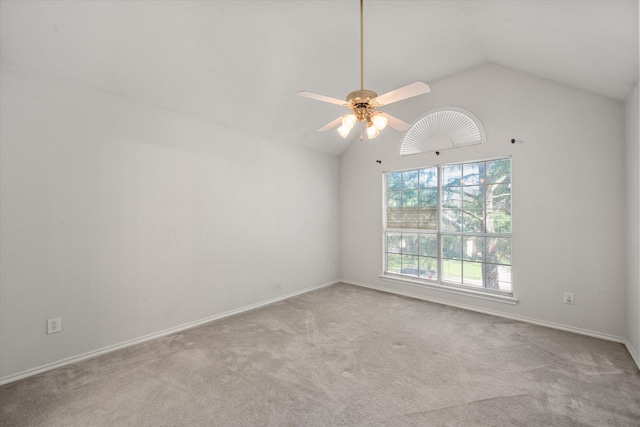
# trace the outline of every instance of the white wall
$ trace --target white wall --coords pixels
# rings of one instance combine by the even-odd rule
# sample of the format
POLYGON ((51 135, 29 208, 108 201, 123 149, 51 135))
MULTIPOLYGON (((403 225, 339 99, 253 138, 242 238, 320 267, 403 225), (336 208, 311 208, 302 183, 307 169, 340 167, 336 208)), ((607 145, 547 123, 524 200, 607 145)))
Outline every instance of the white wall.
POLYGON ((627 302, 627 315, 628 345, 638 365, 640 366, 640 234, 639 230, 640 216, 640 172, 639 111, 638 107, 639 97, 638 86, 630 95, 625 102, 626 124, 626 138, 627 142, 626 149, 627 211, 628 243, 627 247, 628 275, 627 302))
POLYGON ((622 340, 626 336, 625 181, 624 162, 625 144, 623 103, 494 65, 487 65, 432 83, 432 93, 390 106, 388 112, 408 121, 416 120, 433 108, 450 105, 466 108, 476 115, 485 126, 488 142, 482 145, 445 151, 438 157, 432 152, 400 158, 397 154, 402 135, 387 129, 375 141, 355 142, 342 157, 340 165, 341 277, 347 281, 421 296, 432 299, 515 317, 526 318, 622 340), (494 157, 512 156, 513 179, 513 290, 520 304, 508 305, 379 279, 382 269, 382 172, 387 171, 494 157), (575 305, 565 305, 562 301, 563 291, 575 292, 575 305), (523 140, 522 144, 510 144, 511 138, 523 140))
POLYGON ((2 66, 1 71, 1 142, 0 375, 5 380, 29 370, 270 299, 334 282, 338 276, 338 159, 261 138, 2 66), (62 333, 45 335, 46 318, 62 316, 62 333))

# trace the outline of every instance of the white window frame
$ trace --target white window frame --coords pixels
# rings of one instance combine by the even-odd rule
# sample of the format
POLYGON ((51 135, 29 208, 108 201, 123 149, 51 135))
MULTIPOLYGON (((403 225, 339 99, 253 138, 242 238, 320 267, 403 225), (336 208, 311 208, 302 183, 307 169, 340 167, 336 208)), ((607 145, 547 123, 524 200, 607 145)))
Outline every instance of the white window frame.
MULTIPOLYGON (((511 156, 493 158, 410 168, 398 170, 386 171, 382 174, 383 196, 382 205, 383 209, 382 240, 382 250, 383 260, 381 279, 436 289, 447 292, 472 296, 485 299, 515 304, 519 301, 513 297, 514 288, 513 283, 513 262, 511 258, 511 291, 491 289, 486 288, 485 277, 483 272, 483 287, 451 282, 443 280, 443 270, 442 237, 447 235, 479 237, 505 237, 511 239, 512 246, 511 251, 513 253, 513 211, 511 211, 511 229, 509 233, 489 233, 485 231, 481 233, 443 231, 441 217, 443 211, 442 200, 443 178, 442 173, 443 167, 501 160, 510 160, 510 171, 511 197, 513 201, 513 166, 511 156), (437 168, 438 181, 437 190, 437 225, 436 230, 387 228, 388 181, 387 177, 389 173, 393 173, 433 168, 437 168), (387 235, 392 233, 405 234, 432 234, 436 236, 437 246, 437 277, 431 278, 420 278, 413 275, 406 275, 387 271, 388 261, 387 235)), ((483 270, 488 263, 484 259, 481 263, 483 270)))

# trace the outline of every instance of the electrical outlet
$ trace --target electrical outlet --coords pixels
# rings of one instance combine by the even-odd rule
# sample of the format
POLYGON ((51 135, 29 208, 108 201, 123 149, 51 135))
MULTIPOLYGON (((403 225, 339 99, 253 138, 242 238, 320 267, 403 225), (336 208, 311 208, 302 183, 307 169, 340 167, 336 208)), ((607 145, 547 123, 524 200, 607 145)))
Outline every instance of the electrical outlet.
POLYGON ((55 318, 47 319, 47 334, 51 334, 56 333, 61 331, 62 326, 61 321, 61 317, 59 317, 55 318))
POLYGON ((574 293, 570 292, 564 292, 564 299, 563 301, 565 304, 574 305, 574 293))

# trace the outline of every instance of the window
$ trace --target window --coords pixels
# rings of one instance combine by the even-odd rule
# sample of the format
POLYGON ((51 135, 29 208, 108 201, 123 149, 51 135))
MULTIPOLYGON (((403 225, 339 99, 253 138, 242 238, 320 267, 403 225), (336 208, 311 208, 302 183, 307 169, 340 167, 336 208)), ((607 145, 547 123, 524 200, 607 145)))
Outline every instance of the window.
POLYGON ((404 171, 389 172, 385 174, 385 194, 386 216, 384 231, 384 266, 385 274, 399 275, 457 286, 488 290, 492 292, 511 294, 511 159, 493 160, 449 165, 404 171))

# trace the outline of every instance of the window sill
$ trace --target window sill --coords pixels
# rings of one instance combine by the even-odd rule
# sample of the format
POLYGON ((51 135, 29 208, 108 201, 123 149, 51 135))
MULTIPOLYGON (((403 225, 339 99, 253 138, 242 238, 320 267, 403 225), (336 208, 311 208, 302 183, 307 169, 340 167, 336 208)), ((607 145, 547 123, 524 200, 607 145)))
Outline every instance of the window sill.
POLYGON ((519 300, 512 296, 502 295, 468 289, 432 282, 430 282, 392 275, 386 275, 384 274, 379 276, 380 279, 387 281, 405 284, 422 288, 426 288, 440 291, 450 293, 461 295, 503 303, 514 305, 518 304, 519 300))

